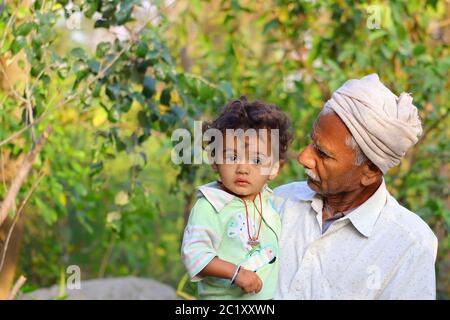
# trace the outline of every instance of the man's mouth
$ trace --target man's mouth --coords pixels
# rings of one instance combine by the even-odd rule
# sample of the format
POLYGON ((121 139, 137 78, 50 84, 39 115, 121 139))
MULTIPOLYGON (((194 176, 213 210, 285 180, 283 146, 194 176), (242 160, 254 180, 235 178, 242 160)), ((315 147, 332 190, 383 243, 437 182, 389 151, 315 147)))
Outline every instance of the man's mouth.
POLYGON ((320 180, 317 176, 313 171, 309 169, 305 169, 305 172, 308 178, 312 181, 318 183, 316 182, 320 182, 320 180))

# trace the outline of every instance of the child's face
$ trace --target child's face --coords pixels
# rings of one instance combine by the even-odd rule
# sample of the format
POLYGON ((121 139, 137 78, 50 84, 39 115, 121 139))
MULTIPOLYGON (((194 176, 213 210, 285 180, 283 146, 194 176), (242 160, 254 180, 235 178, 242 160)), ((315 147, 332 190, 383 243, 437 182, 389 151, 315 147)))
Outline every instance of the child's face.
POLYGON ((223 154, 223 164, 214 164, 213 167, 215 171, 219 173, 223 185, 231 192, 243 199, 248 200, 253 200, 261 190, 268 180, 272 179, 277 175, 279 167, 279 162, 274 160, 271 150, 271 144, 270 137, 258 136, 237 137, 232 135, 225 135, 224 139, 223 154))

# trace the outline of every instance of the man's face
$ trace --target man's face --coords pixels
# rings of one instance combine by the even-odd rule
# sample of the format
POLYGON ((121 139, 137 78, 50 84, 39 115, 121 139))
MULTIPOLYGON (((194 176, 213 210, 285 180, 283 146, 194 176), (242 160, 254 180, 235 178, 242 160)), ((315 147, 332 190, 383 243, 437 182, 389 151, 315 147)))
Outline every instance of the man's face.
POLYGON ((273 159, 271 155, 271 145, 270 140, 260 136, 253 136, 242 139, 233 136, 225 135, 223 150, 223 164, 215 164, 214 167, 219 174, 223 184, 228 190, 244 199, 248 199, 253 200, 260 191, 266 182, 276 176, 278 170, 277 163, 273 164, 273 159))
POLYGON ((320 115, 314 124, 311 134, 311 138, 312 142, 299 154, 298 161, 305 169, 308 178, 307 182, 310 188, 322 195, 329 195, 338 194, 355 190, 361 186, 362 166, 354 167, 355 154, 351 147, 345 143, 347 137, 350 137, 350 133, 342 121, 333 111, 324 115, 320 115))

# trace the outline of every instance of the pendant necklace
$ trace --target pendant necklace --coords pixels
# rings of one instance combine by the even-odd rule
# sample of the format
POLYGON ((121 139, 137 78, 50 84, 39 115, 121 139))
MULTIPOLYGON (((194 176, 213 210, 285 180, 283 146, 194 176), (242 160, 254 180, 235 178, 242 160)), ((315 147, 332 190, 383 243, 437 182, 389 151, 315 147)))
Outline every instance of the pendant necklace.
POLYGON ((258 194, 260 202, 260 206, 261 210, 259 212, 260 216, 260 220, 258 230, 256 236, 252 237, 250 234, 249 220, 248 215, 248 208, 245 200, 243 200, 244 202, 245 207, 246 211, 246 218, 248 237, 249 239, 247 243, 253 247, 259 246, 260 243, 258 239, 259 239, 260 232, 262 224, 262 210, 263 210, 262 206, 262 202, 261 193, 258 194))

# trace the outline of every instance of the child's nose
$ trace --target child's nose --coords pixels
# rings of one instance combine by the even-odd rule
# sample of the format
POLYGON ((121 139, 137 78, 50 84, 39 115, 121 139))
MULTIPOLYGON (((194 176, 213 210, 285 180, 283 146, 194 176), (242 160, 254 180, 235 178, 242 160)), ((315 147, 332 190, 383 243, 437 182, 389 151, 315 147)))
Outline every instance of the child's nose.
POLYGON ((249 172, 249 166, 246 164, 238 164, 237 169, 236 167, 236 172, 239 174, 248 174, 249 172))

